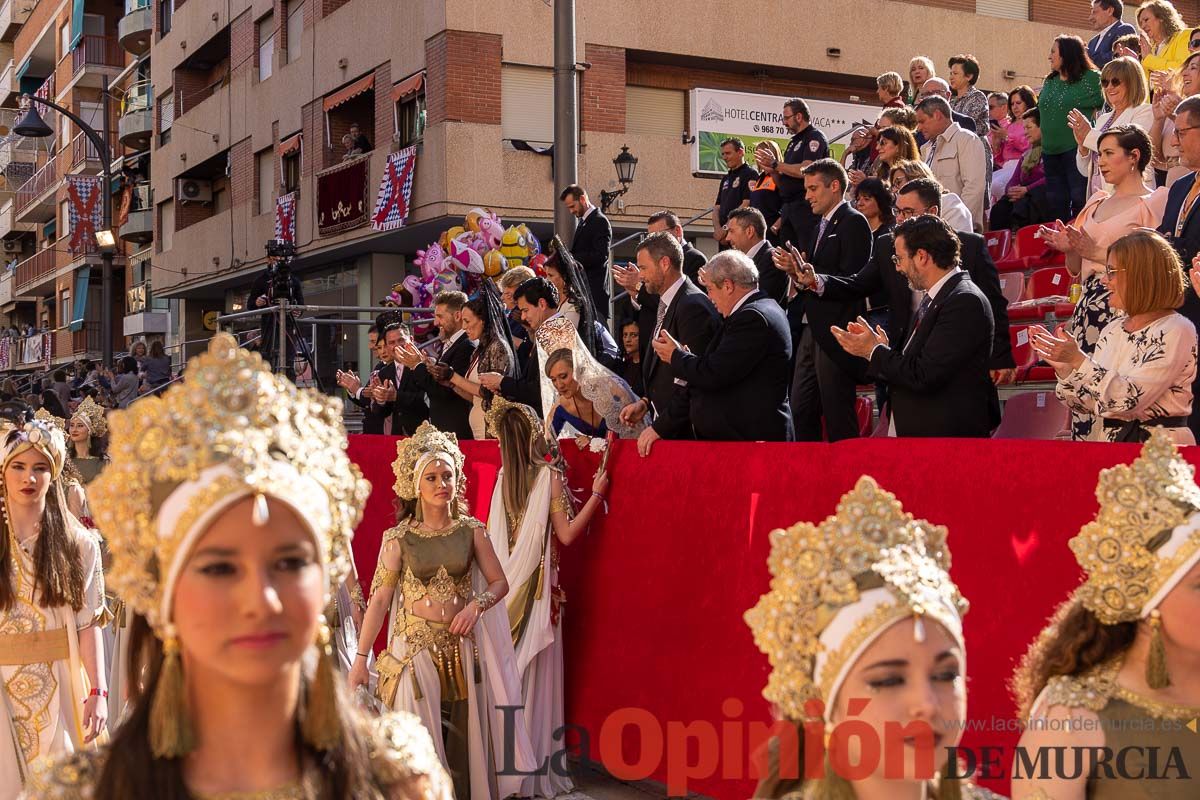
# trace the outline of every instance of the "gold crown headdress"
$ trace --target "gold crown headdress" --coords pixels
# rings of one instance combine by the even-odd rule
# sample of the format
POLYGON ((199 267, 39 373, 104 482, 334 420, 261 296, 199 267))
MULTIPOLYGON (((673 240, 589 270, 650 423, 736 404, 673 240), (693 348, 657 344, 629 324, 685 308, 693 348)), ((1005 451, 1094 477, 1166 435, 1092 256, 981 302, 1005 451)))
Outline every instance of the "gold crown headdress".
POLYGON ((505 415, 511 412, 522 415, 526 418, 531 429, 530 439, 535 442, 546 437, 543 421, 538 419, 537 413, 528 405, 512 402, 499 395, 494 395, 489 409, 485 414, 486 429, 491 436, 499 436, 500 423, 505 415))
POLYGON ((928 615, 943 625, 962 644, 961 617, 968 605, 948 576, 950 556, 946 546, 946 528, 912 518, 893 495, 881 489, 873 479, 864 475, 839 503, 836 514, 817 526, 805 522, 771 532, 771 588, 745 616, 758 647, 767 655, 773 669, 763 693, 790 720, 809 719, 806 701, 823 700, 827 720, 843 680, 860 653, 895 622, 916 617, 916 635, 923 636, 922 616, 928 615))
POLYGON ((1076 593, 1076 598, 1104 624, 1116 624, 1156 616, 1156 606, 1200 559, 1200 527, 1193 521, 1200 510, 1200 489, 1194 481, 1194 468, 1183 459, 1167 434, 1156 428, 1133 464, 1117 466, 1101 471, 1095 493, 1101 507, 1095 519, 1084 526, 1068 544, 1087 577, 1076 593))
POLYGON ((397 496, 405 500, 414 500, 418 498, 417 482, 421 471, 431 462, 440 457, 452 465, 455 471, 457 488, 456 501, 465 501, 465 458, 458 445, 457 437, 454 433, 441 431, 425 420, 417 429, 413 436, 397 441, 397 457, 393 463, 395 479, 393 488, 397 496))
POLYGON ((54 422, 54 418, 47 413, 49 420, 35 415, 33 419, 17 425, 7 421, 0 426, 0 469, 7 465, 12 458, 28 450, 36 450, 44 455, 50 461, 52 477, 56 479, 61 475, 66 459, 66 440, 62 429, 54 422))
POLYGON ((93 436, 104 437, 108 431, 108 426, 105 409, 94 401, 91 397, 86 397, 78 406, 71 418, 72 420, 79 419, 91 432, 93 436))
POLYGON ((575 326, 570 319, 564 316, 560 316, 546 321, 533 333, 536 342, 548 356, 560 349, 574 350, 578 335, 575 326))
POLYGON ((52 424, 65 434, 67 426, 66 420, 53 414, 43 407, 37 410, 34 415, 35 419, 41 420, 48 424, 52 424))
POLYGON ((95 518, 114 554, 108 577, 117 594, 150 622, 160 636, 169 635, 173 583, 197 535, 225 508, 245 496, 255 496, 255 522, 265 522, 267 495, 291 505, 312 530, 333 591, 348 573, 352 556, 350 540, 371 487, 347 457, 340 402, 309 390, 300 390, 285 378, 272 374, 259 355, 238 348, 232 336, 220 333, 211 340, 207 351, 189 362, 186 381, 161 395, 140 401, 135 410, 114 411, 111 420, 110 466, 90 485, 88 493, 95 518))

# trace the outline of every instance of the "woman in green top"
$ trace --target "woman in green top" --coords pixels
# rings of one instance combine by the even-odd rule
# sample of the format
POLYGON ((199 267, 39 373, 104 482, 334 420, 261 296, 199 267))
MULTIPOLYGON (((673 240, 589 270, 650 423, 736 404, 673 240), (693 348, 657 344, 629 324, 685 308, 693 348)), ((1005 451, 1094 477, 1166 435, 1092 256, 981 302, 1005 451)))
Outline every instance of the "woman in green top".
POLYGON ((1043 163, 1046 180, 1045 188, 1052 218, 1066 220, 1074 218, 1086 203, 1086 177, 1080 173, 1075 162, 1076 142, 1067 121, 1070 112, 1076 108, 1091 119, 1103 104, 1099 72, 1088 56, 1083 41, 1077 36, 1061 35, 1054 40, 1049 57, 1051 72, 1046 79, 1039 100, 1043 146, 1043 163))

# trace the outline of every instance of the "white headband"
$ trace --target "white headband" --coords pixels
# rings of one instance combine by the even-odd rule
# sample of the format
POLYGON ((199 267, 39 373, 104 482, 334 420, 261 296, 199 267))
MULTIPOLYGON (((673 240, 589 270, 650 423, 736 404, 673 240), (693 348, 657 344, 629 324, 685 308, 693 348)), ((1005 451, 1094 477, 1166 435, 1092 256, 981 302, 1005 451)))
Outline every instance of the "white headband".
MULTIPOLYGON (((245 482, 241 475, 227 465, 218 464, 202 471, 196 480, 186 482, 175 488, 161 506, 156 521, 159 541, 170 541, 176 537, 176 526, 182 522, 187 523, 187 531, 177 539, 178 544, 170 564, 166 566, 163 582, 161 618, 164 623, 170 623, 174 586, 196 541, 218 515, 237 501, 260 492, 256 487, 245 482), (194 509, 195 504, 207 500, 202 495, 221 480, 232 478, 240 483, 236 489, 222 493, 202 508, 194 509)), ((312 536, 318 548, 322 570, 327 570, 329 556, 316 532, 332 528, 328 497, 320 484, 310 477, 302 475, 289 463, 272 459, 269 469, 271 489, 262 493, 290 507, 312 536)))
POLYGON ((422 473, 426 466, 436 460, 441 460, 450 465, 452 470, 455 471, 457 479, 457 470, 454 457, 450 454, 444 451, 435 451, 423 452, 415 462, 413 478, 414 493, 417 498, 420 498, 419 484, 422 473))
MULTIPOLYGON (((1195 513, 1184 524, 1174 528, 1168 540, 1154 552, 1154 557, 1164 559, 1171 558, 1187 543, 1194 537, 1200 536, 1200 513, 1195 513)), ((1142 607, 1141 617, 1145 618, 1162 603, 1166 596, 1188 573, 1200 560, 1200 546, 1194 553, 1180 565, 1142 607)))

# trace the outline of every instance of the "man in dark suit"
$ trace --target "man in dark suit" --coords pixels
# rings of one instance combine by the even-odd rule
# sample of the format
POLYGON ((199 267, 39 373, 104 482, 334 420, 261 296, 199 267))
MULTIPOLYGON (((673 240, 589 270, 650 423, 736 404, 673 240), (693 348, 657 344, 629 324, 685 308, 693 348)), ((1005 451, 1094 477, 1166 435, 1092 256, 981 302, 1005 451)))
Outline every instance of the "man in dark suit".
MULTIPOLYGON (((889 234, 876 240, 871 260, 858 274, 848 277, 816 275, 798 275, 798 283, 805 288, 832 299, 847 299, 869 296, 882 289, 887 295, 889 312, 886 328, 890 341, 904 342, 911 327, 912 316, 922 297, 911 289, 906 279, 897 272, 894 262, 894 236, 889 234)), ((990 364, 991 377, 996 385, 1012 382, 1015 372, 1015 362, 1012 354, 1006 300, 1000 286, 998 272, 987 248, 985 238, 977 234, 955 231, 960 243, 961 266, 988 300, 992 311, 995 329, 990 364)), ((929 179, 916 179, 902 186, 896 196, 897 220, 901 221, 925 214, 939 215, 937 200, 941 190, 937 183, 929 179)), ((781 253, 777 260, 783 269, 790 269, 790 258, 781 253)), ((995 399, 995 409, 999 412, 998 395, 995 399)))
POLYGON ((378 375, 387 364, 387 357, 384 352, 383 340, 380 339, 377 327, 373 325, 368 331, 369 348, 373 357, 379 359, 374 365, 365 386, 356 373, 339 370, 336 375, 337 384, 346 391, 350 401, 360 408, 363 414, 362 434, 384 434, 386 415, 378 413, 372 408, 372 393, 379 380, 378 375))
POLYGON ((608 218, 591 203, 585 190, 578 185, 572 184, 561 192, 560 199, 575 217, 579 219, 571 245, 571 253, 584 270, 596 309, 596 318, 604 323, 609 315, 609 251, 612 239, 612 230, 608 218))
POLYGON ((721 252, 707 263, 705 274, 708 297, 725 319, 703 353, 689 353, 664 329, 651 344, 659 360, 670 365, 673 376, 686 382, 690 418, 698 439, 738 441, 791 441, 794 437, 788 395, 790 376, 791 340, 787 319, 777 303, 758 289, 758 274, 751 259, 737 250, 721 252))
POLYGON ((1087 43, 1087 53, 1098 68, 1102 68, 1114 58, 1113 47, 1115 41, 1124 35, 1137 34, 1137 30, 1130 24, 1122 21, 1123 9, 1123 0, 1093 0, 1089 20, 1093 28, 1099 32, 1087 43))
MULTIPOLYGON (((789 317, 800 315, 803 325, 791 389, 791 403, 797 441, 820 441, 822 417, 828 441, 857 437, 859 428, 855 405, 857 384, 865 381, 865 365, 841 349, 830 332, 831 326, 842 326, 866 311, 864 300, 837 300, 809 294, 800 294, 789 302, 789 317)), ((873 235, 866 218, 842 198, 848 184, 845 169, 831 158, 812 163, 805 171, 806 196, 820 221, 809 243, 800 247, 805 259, 817 273, 848 276, 858 273, 871 258, 873 235)))
MULTIPOLYGON (((1185 271, 1191 271, 1193 260, 1200 251, 1200 194, 1200 97, 1193 96, 1182 101, 1175 110, 1175 123, 1181 163, 1194 172, 1178 178, 1170 187, 1162 223, 1158 229, 1171 243, 1180 257, 1185 271)), ((1184 293, 1184 304, 1178 311, 1200 329, 1200 299, 1189 281, 1184 293)), ((1193 410, 1189 420, 1189 427, 1200 441, 1200 398, 1193 401, 1193 410)), ((1200 371, 1192 386, 1194 399, 1200 397, 1200 371)))
POLYGON ((727 223, 728 240, 733 248, 748 255, 754 263, 759 275, 759 289, 773 299, 783 307, 787 302, 788 279, 786 275, 774 268, 772 256, 774 249, 766 239, 766 222, 761 212, 753 208, 739 208, 730 213, 727 223))
POLYGON ((999 423, 999 415, 990 400, 995 390, 988 371, 994 332, 989 301, 959 267, 959 240, 950 226, 934 215, 924 215, 903 221, 895 231, 894 241, 897 272, 925 296, 913 319, 912 329, 904 342, 891 342, 882 327, 872 329, 862 318, 832 332, 841 346, 854 356, 868 360, 869 374, 888 382, 892 405, 892 432, 897 436, 950 437, 987 437, 999 423))
MULTIPOLYGON (((657 297, 655 316, 646 322, 653 326, 649 331, 651 340, 661 331, 665 331, 693 352, 704 352, 720 321, 715 308, 704 292, 682 273, 682 249, 672 233, 661 231, 646 236, 637 247, 637 264, 644 291, 657 297)), ((643 379, 646 395, 622 409, 621 418, 628 424, 635 424, 653 409, 655 420, 639 435, 638 448, 642 456, 649 455, 654 442, 661 438, 676 439, 692 439, 692 427, 689 421, 686 388, 650 348, 642 356, 643 379)))
POLYGON ((391 419, 391 435, 413 435, 420 423, 430 418, 430 409, 426 401, 426 393, 417 380, 416 371, 397 361, 394 356, 395 348, 405 343, 411 343, 411 336, 406 328, 398 320, 385 324, 383 349, 388 357, 378 376, 378 384, 372 392, 372 412, 391 419))
POLYGON ((405 361, 406 371, 411 371, 416 385, 428 396, 430 412, 429 421, 440 430, 455 433, 459 439, 473 439, 469 418, 471 402, 458 395, 449 383, 452 372, 464 377, 470 368, 470 363, 475 347, 462 327, 462 310, 467 301, 466 295, 456 291, 443 291, 434 298, 434 321, 445 344, 440 357, 434 364, 428 364, 424 359, 412 358, 405 361))
MULTIPOLYGON (((542 407, 541 388, 541 375, 538 354, 538 348, 535 344, 530 350, 517 377, 503 376, 498 373, 484 373, 479 376, 481 385, 511 401, 525 404, 533 408, 541 416, 545 413, 542 407)), ((514 313, 529 332, 531 341, 538 328, 546 321, 558 315, 559 295, 556 287, 545 278, 535 277, 522 282, 513 292, 515 306, 514 313)))

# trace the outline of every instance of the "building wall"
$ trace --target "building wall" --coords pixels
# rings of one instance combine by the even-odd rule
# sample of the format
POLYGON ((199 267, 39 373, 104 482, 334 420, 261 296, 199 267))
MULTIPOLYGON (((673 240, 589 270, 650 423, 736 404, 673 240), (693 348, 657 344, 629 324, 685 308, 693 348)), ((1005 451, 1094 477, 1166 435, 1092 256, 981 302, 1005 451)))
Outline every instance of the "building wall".
MULTIPOLYGON (((230 25, 230 85, 177 119, 170 143, 155 150, 153 176, 156 200, 170 198, 174 179, 191 165, 229 151, 232 212, 200 220, 176 234, 173 248, 155 259, 171 271, 155 277, 155 287, 182 289, 215 277, 213 258, 226 273, 261 262, 263 240, 273 235, 272 214, 257 214, 255 155, 299 130, 304 134, 297 237, 302 252, 337 252, 337 248, 375 235, 368 225, 334 237, 317 237, 314 220, 316 173, 337 160, 342 120, 327 134, 322 98, 363 75, 375 74, 374 131, 369 180, 371 197, 382 175, 392 131, 391 84, 422 69, 426 70, 427 126, 420 149, 410 223, 459 216, 474 206, 487 205, 508 219, 550 220, 556 196, 548 157, 513 150, 501 141, 501 74, 505 64, 552 67, 552 7, 541 0, 501 0, 485 5, 473 0, 416 0, 398 7, 388 0, 308 0, 300 58, 286 63, 286 4, 281 0, 190 0, 177 10, 172 31, 155 44, 153 69, 156 97, 171 88, 175 68, 208 39, 230 25), (257 21, 272 11, 278 28, 272 77, 261 81, 257 67, 257 21)), ((617 185, 611 160, 624 144, 640 158, 637 176, 615 221, 636 226, 652 211, 669 206, 685 214, 711 207, 716 182, 691 176, 689 148, 677 136, 627 133, 626 84, 685 90, 698 86, 871 102, 875 75, 891 69, 906 75, 909 60, 916 52, 930 56, 943 74, 950 55, 972 52, 983 65, 980 87, 1001 90, 1041 82, 1052 37, 1066 30, 1060 22, 1030 22, 979 16, 965 0, 910 2, 843 0, 831 14, 827 3, 775 0, 758 4, 754 13, 731 13, 727 2, 692 0, 686 20, 654 16, 642 0, 581 0, 577 5, 577 53, 582 63, 580 181, 594 194, 617 185), (827 56, 827 48, 840 48, 840 58, 827 56), (906 36, 894 33, 901 22, 906 36)), ((1032 0, 1033 17, 1063 19, 1063 4, 1032 0)), ((1087 6, 1078 3, 1077 23, 1086 27, 1087 6)))

